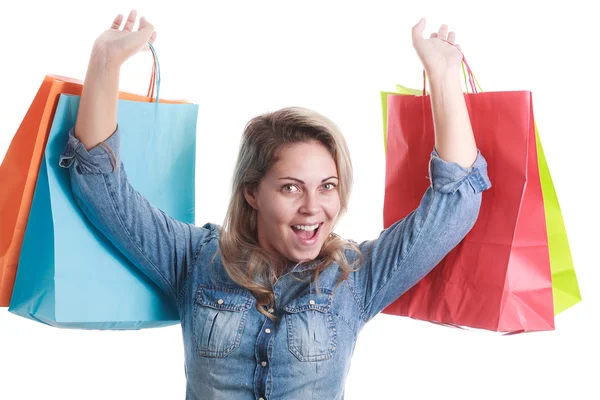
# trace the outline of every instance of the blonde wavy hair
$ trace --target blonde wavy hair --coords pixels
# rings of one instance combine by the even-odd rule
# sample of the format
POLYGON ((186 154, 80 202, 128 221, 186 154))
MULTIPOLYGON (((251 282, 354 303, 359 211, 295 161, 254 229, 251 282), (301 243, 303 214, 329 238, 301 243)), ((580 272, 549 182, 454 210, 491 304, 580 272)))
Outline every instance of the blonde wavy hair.
MULTIPOLYGON (((325 146, 335 161, 338 172, 338 188, 341 206, 333 227, 346 212, 353 181, 353 169, 346 141, 338 127, 331 120, 316 112, 302 107, 290 107, 255 117, 248 122, 244 130, 232 183, 232 194, 219 240, 219 248, 225 269, 232 280, 251 291, 257 300, 256 305, 258 310, 269 318, 274 319, 273 315, 267 312, 264 307, 274 308, 274 299, 273 287, 279 276, 277 266, 273 265, 271 259, 258 242, 256 210, 248 204, 244 196, 244 188, 255 189, 271 167, 279 159, 279 153, 283 146, 302 142, 317 141, 325 146)), ((319 274, 333 262, 337 262, 342 271, 336 287, 347 278, 356 263, 362 264, 362 255, 355 243, 343 239, 332 233, 326 240, 317 258, 319 263, 312 276, 318 284, 319 274), (345 249, 352 249, 358 253, 357 260, 351 266, 345 256, 345 249)))

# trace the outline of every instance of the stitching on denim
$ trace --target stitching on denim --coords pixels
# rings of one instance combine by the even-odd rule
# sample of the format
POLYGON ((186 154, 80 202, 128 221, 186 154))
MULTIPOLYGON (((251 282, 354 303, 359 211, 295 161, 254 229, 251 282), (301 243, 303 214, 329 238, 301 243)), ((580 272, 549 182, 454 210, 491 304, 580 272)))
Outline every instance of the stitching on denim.
POLYGON ((240 289, 228 288, 223 288, 212 286, 203 285, 198 288, 196 299, 197 303, 198 302, 204 306, 215 309, 236 312, 242 312, 248 310, 251 306, 253 302, 253 298, 252 294, 240 289), (201 298, 200 293, 215 292, 215 291, 233 295, 239 295, 245 299, 245 303, 240 306, 234 306, 231 309, 229 305, 223 305, 215 306, 213 301, 207 301, 205 305, 201 298), (241 309, 235 308, 237 307, 244 307, 241 309), (212 303, 214 307, 210 307, 212 303))
MULTIPOLYGON (((207 312, 212 312, 216 311, 216 313, 223 312, 223 310, 217 310, 201 305, 200 306, 198 301, 194 301, 194 310, 192 326, 192 331, 194 346, 198 355, 202 357, 215 358, 224 358, 228 356, 240 346, 242 337, 246 322, 248 311, 248 309, 241 311, 230 311, 233 312, 240 313, 241 315, 233 343, 229 346, 220 350, 212 350, 207 347, 203 347, 198 338, 196 326, 198 311, 199 313, 198 307, 202 307, 203 310, 207 310, 207 312)), ((205 288, 203 285, 201 288, 205 288)))
POLYGON ((300 361, 303 361, 301 357, 299 357, 299 355, 295 353, 293 344, 294 338, 293 332, 292 325, 290 320, 291 316, 290 314, 285 314, 286 325, 286 329, 288 334, 288 345, 287 347, 289 352, 300 361))
MULTIPOLYGON (((394 276, 401 268, 412 253, 412 251, 415 247, 416 243, 418 243, 421 238, 424 226, 428 223, 433 209, 433 204, 436 199, 436 191, 432 190, 432 197, 431 203, 424 221, 419 230, 416 238, 410 247, 407 251, 406 254, 397 267, 393 269, 389 277, 384 284, 380 286, 380 287, 372 297, 368 304, 364 307, 367 309, 369 308, 372 302, 379 293, 387 286, 394 276)), ((416 211, 415 214, 416 217, 416 211)), ((364 321, 367 322, 367 320, 364 321)))
MULTIPOLYGON (((270 398, 273 389, 272 376, 272 371, 271 364, 270 362, 268 363, 267 376, 265 386, 265 390, 266 398, 270 398)), ((272 353, 273 355, 273 349, 275 340, 269 340, 268 344, 267 345, 267 355, 269 360, 273 359, 272 353)))
POLYGON ((471 185, 476 193, 479 193, 484 191, 487 187, 487 182, 483 175, 483 174, 479 168, 478 168, 473 172, 474 173, 469 175, 471 185))
POLYGON ((113 171, 114 173, 117 169, 117 162, 116 157, 112 149, 106 144, 102 142, 103 143, 99 143, 100 145, 111 158, 111 166, 113 167, 113 171))
MULTIPOLYGON (((307 355, 303 355, 300 350, 301 350, 296 344, 294 335, 293 320, 298 318, 298 313, 285 314, 287 333, 288 331, 288 350, 299 360, 303 362, 307 362, 322 361, 331 359, 337 347, 337 331, 333 317, 333 313, 330 312, 317 314, 319 318, 323 318, 327 322, 328 340, 330 341, 327 346, 327 351, 321 354, 307 355), (330 333, 332 337, 329 339, 330 333)), ((306 310, 303 312, 309 312, 315 310, 306 310)))
POLYGON ((445 193, 452 194, 456 193, 465 182, 465 181, 469 181, 469 174, 466 175, 458 180, 459 181, 452 182, 455 184, 454 185, 450 191, 449 191, 445 193))
POLYGON ((314 310, 323 313, 329 312, 332 306, 333 300, 332 290, 327 288, 321 288, 321 294, 316 296, 316 293, 306 294, 298 297, 294 299, 284 307, 284 311, 291 313, 297 313, 306 311, 310 310, 314 310), (316 301, 314 305, 299 302, 309 298, 316 301), (327 298, 326 305, 322 305, 317 303, 319 300, 327 298))
POLYGON ((470 174, 467 180, 468 180, 469 184, 475 193, 478 193, 479 189, 481 185, 480 183, 478 174, 472 174, 471 176, 470 174))
MULTIPOLYGON (((198 309, 198 303, 197 298, 200 294, 199 290, 196 295, 196 297, 193 302, 192 321, 192 326, 191 326, 194 345, 196 352, 200 355, 201 350, 201 346, 198 341, 197 336, 197 330, 196 325, 198 309)), ((198 288, 200 289, 203 287, 201 286, 198 288)))
MULTIPOLYGON (((365 310, 356 290, 354 286, 348 282, 347 283, 348 287, 350 292, 351 292, 356 303, 359 309, 361 320, 366 320, 365 310)), ((354 276, 355 275, 351 274, 352 279, 354 280, 354 276)))
MULTIPOLYGON (((204 239, 199 245, 197 250, 195 252, 192 263, 186 275, 185 279, 182 283, 179 291, 177 301, 181 303, 185 294, 187 290, 188 282, 192 273, 195 269, 196 264, 198 260, 200 253, 204 246, 211 240, 216 237, 215 230, 211 227, 210 231, 204 239)), ((189 224, 187 224, 190 230, 195 227, 189 224)), ((204 229, 202 226, 200 229, 204 229)))
POLYGON ((357 339, 357 335, 355 332, 355 331, 348 321, 340 314, 336 312, 331 314, 335 316, 339 319, 346 324, 347 327, 349 328, 353 335, 355 342, 357 339))
MULTIPOLYGON (((487 163, 483 164, 482 166, 478 165, 479 155, 479 150, 478 153, 478 157, 472 166, 466 169, 467 171, 466 175, 457 180, 441 186, 446 186, 452 184, 453 186, 451 190, 446 193, 452 194, 459 190, 462 185, 463 185, 465 180, 468 180, 470 185, 476 192, 485 190, 485 181, 482 176, 480 167, 487 167, 487 163), (475 182, 471 181, 475 178, 475 182)), ((431 157, 429 165, 429 171, 431 171, 431 167, 433 158, 437 158, 443 161, 440 157, 431 157)), ((433 186, 433 178, 431 181, 433 186)), ((433 188, 437 191, 440 191, 440 190, 433 188)), ((441 191, 443 194, 447 192, 441 191)))
POLYGON ((106 174, 102 174, 104 180, 105 186, 111 200, 111 203, 121 226, 125 232, 128 238, 133 244, 136 249, 148 263, 158 274, 165 282, 172 292, 172 294, 177 303, 177 306, 180 307, 179 300, 175 291, 171 283, 162 273, 158 267, 154 265, 154 264, 138 246, 136 242, 133 240, 129 231, 125 225, 116 205, 116 201, 110 189, 107 181, 106 174))

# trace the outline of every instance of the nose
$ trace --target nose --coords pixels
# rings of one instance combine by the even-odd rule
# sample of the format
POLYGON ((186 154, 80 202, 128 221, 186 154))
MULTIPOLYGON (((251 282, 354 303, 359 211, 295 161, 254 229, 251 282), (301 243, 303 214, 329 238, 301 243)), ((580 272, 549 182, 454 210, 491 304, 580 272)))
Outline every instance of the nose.
POLYGON ((308 192, 303 196, 299 211, 301 214, 308 215, 314 215, 318 213, 321 208, 318 199, 318 195, 308 192))

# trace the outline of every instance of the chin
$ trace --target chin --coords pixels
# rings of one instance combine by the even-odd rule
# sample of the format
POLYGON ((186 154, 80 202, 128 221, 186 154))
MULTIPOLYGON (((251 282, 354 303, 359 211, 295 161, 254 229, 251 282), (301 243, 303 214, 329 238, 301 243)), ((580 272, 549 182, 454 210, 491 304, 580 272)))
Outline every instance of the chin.
POLYGON ((293 250, 288 253, 289 255, 288 260, 298 263, 299 262, 311 262, 317 258, 321 250, 321 246, 317 247, 319 248, 308 251, 303 251, 293 250))

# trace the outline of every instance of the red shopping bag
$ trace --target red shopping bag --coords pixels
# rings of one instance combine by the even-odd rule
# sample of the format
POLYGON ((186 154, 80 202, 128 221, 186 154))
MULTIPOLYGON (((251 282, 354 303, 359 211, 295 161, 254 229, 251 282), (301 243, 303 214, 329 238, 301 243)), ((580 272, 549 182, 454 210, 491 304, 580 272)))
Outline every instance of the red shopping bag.
MULTIPOLYGON (((482 193, 482 202, 479 217, 472 230, 428 275, 382 312, 448 325, 476 328, 502 332, 522 332, 554 329, 554 319, 552 283, 544 206, 537 157, 532 95, 530 91, 478 92, 464 94, 477 144, 488 163, 488 174, 493 186, 482 193)), ((405 216, 417 207, 430 182, 427 175, 430 154, 434 146, 434 129, 429 95, 388 94, 387 101, 386 186, 384 204, 384 224, 386 228, 405 216)), ((474 89, 473 78, 469 69, 469 77, 474 89)))

